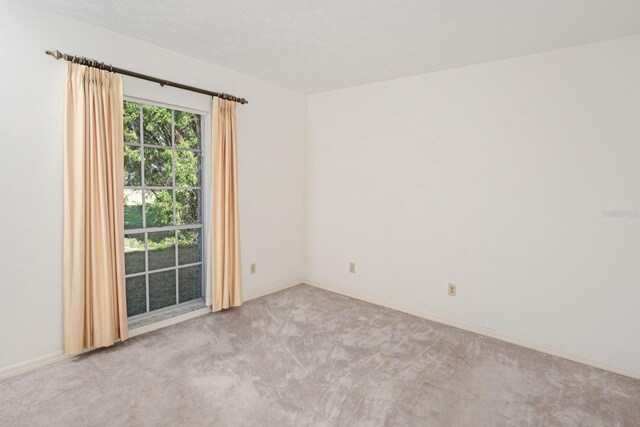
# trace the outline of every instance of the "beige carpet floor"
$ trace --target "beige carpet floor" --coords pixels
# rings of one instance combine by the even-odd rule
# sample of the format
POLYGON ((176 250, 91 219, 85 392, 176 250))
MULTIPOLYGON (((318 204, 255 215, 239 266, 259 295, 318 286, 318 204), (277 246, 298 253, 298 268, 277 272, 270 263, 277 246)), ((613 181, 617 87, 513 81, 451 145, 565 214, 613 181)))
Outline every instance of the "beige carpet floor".
POLYGON ((640 385, 639 381, 313 288, 301 285, 249 302, 239 309, 208 315, 129 340, 113 347, 0 381, 0 424, 24 426, 374 426, 640 426, 640 385))

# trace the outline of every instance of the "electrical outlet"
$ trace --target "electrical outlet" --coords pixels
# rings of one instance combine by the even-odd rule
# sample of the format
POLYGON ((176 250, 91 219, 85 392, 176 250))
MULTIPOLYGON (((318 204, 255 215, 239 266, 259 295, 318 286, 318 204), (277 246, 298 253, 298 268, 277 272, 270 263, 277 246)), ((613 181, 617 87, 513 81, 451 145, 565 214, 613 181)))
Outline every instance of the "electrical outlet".
POLYGON ((256 265, 255 263, 251 263, 250 266, 250 274, 255 274, 256 272, 256 265))
POLYGON ((457 287, 455 284, 451 283, 449 283, 448 286, 448 295, 452 296, 456 296, 457 287))
POLYGON ((356 273, 356 266, 354 262, 350 262, 349 267, 349 272, 352 273, 356 273))

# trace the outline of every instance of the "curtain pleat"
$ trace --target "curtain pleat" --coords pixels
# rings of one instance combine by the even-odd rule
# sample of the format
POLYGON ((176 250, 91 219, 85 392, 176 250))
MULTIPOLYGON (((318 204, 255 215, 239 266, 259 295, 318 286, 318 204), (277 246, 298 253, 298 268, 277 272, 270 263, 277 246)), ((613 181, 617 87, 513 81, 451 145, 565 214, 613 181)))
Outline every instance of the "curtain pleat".
POLYGON ((213 120, 213 182, 214 186, 213 197, 213 260, 212 305, 214 311, 242 305, 242 288, 238 215, 237 160, 236 121, 236 106, 234 102, 214 97, 212 110, 213 120))
POLYGON ((121 76, 85 66, 68 63, 65 121, 64 229, 64 352, 73 356, 89 348, 107 346, 128 337, 127 325, 124 263, 123 160, 123 93, 121 76))

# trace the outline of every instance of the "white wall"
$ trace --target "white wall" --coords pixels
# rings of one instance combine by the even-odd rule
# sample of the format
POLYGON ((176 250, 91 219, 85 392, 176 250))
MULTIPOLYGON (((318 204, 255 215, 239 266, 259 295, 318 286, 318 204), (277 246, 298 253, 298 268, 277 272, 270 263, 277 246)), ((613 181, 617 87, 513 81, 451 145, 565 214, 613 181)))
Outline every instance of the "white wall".
MULTIPOLYGON (((45 49, 55 49, 96 58, 118 66, 192 85, 235 94, 248 98, 249 104, 238 107, 240 211, 244 286, 245 295, 250 296, 302 280, 304 273, 304 180, 306 96, 120 35, 4 0, 0 0, 0 134, 2 138, 2 153, 0 157, 0 191, 8 205, 2 206, 2 236, 0 240, 0 368, 60 351, 62 347, 62 290, 63 114, 66 65, 44 54, 45 49), (257 275, 248 275, 250 262, 257 262, 257 275)), ((155 87, 155 94, 164 92, 172 99, 184 99, 187 104, 195 99, 180 95, 176 89, 155 87)), ((132 88, 133 82, 126 80, 125 91, 132 88)))
POLYGON ((640 373, 640 218, 603 218, 603 209, 640 209, 640 36, 318 94, 309 96, 308 110, 307 245, 309 282, 464 324, 477 325, 533 343, 546 345, 611 366, 640 373), (447 296, 448 281, 458 285, 457 297, 447 296), (357 274, 348 274, 348 262, 357 262, 357 274))

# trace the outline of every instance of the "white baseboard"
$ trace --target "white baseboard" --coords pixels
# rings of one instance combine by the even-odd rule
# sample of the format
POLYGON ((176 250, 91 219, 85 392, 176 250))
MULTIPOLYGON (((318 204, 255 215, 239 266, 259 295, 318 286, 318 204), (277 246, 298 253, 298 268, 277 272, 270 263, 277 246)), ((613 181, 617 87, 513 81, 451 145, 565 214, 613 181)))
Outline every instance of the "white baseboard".
POLYGON ((571 352, 566 350, 543 344, 528 341, 481 326, 465 322, 461 322, 453 320, 440 316, 418 311, 404 306, 390 303, 372 298, 356 292, 343 290, 327 286, 305 282, 311 286, 345 296, 380 306, 398 311, 446 325, 493 338, 513 344, 562 358, 636 379, 640 379, 640 372, 626 368, 615 366, 609 363, 588 358, 571 352))
MULTIPOLYGON (((0 368, 0 379, 27 372, 32 370, 68 359, 75 356, 67 356, 61 351, 31 359, 26 361, 0 368)), ((137 328, 129 331, 130 338, 185 321, 210 313, 211 313, 211 305, 200 309, 196 310, 167 319, 137 328)), ((244 301, 248 301, 280 291, 301 284, 300 280, 296 282, 274 288, 258 293, 244 297, 244 301)), ((88 350, 83 353, 91 352, 88 350)))
POLYGON ((248 301, 262 297, 271 294, 290 288, 298 285, 305 284, 299 280, 288 284, 270 289, 265 291, 252 294, 244 297, 244 301, 248 301))
POLYGON ((68 357, 61 351, 53 353, 38 357, 22 362, 4 367, 0 369, 0 379, 6 378, 12 376, 33 370, 37 368, 45 366, 67 359, 68 357))

